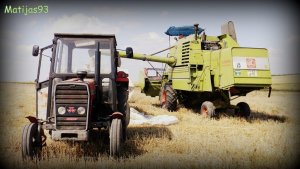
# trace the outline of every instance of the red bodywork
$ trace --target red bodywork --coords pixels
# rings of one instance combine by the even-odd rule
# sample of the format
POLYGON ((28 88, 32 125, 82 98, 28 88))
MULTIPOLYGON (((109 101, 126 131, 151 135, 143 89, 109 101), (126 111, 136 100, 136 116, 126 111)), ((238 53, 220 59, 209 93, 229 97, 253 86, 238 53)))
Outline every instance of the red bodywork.
POLYGON ((163 97, 161 99, 161 103, 164 104, 165 104, 166 100, 166 91, 164 89, 161 97, 163 97))
POLYGON ((94 79, 85 79, 85 80, 88 84, 90 92, 90 100, 93 101, 94 100, 96 96, 96 94, 95 90, 96 92, 95 81, 94 79))
MULTIPOLYGON (((88 84, 90 95, 90 102, 89 106, 92 107, 94 100, 95 102, 96 94, 96 90, 95 81, 96 80, 92 79, 87 78, 89 79, 84 79, 84 82, 88 84)), ((128 76, 128 74, 122 71, 118 71, 117 74, 116 82, 121 83, 126 83, 128 86, 129 81, 128 76)), ((32 123, 36 123, 38 122, 36 118, 32 116, 27 116, 26 118, 32 123)), ((65 81, 74 82, 83 82, 78 78, 72 78, 65 81)), ((73 112, 75 111, 73 107, 72 107, 66 111, 73 112)), ((91 110, 90 108, 89 113, 91 113, 92 109, 91 110)), ((76 120, 74 119, 67 119, 70 120, 76 120)))
POLYGON ((122 71, 119 71, 118 73, 117 71, 117 75, 116 82, 127 82, 128 83, 129 82, 128 75, 128 74, 122 71))
MULTIPOLYGON (((94 101, 96 97, 96 91, 95 80, 93 79, 86 79, 84 80, 88 83, 90 94, 90 102, 89 106, 92 107, 94 101)), ((92 109, 90 108, 89 113, 92 113, 92 109)))
POLYGON ((37 123, 38 121, 36 117, 31 116, 27 116, 24 118, 26 118, 32 123, 37 123))

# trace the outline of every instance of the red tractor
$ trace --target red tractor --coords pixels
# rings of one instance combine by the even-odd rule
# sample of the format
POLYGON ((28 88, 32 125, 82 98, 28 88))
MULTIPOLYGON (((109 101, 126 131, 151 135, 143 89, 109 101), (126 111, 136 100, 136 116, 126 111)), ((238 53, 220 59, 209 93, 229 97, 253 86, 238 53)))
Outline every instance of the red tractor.
POLYGON ((120 155, 122 144, 125 140, 126 136, 126 130, 129 123, 130 115, 128 101, 128 74, 121 71, 117 72, 117 67, 120 66, 120 60, 116 47, 116 39, 114 35, 69 34, 54 34, 53 44, 40 49, 36 44, 33 48, 32 56, 39 56, 39 62, 36 83, 36 117, 31 116, 27 117, 30 122, 23 128, 22 141, 22 154, 24 158, 28 157, 32 158, 40 155, 46 139, 44 130, 49 130, 52 140, 62 140, 89 141, 92 130, 102 130, 109 132, 110 146, 110 156, 115 157, 120 155), (49 76, 43 81, 41 77, 44 59, 49 60, 44 53, 48 50, 53 56, 48 56, 50 60, 49 76))

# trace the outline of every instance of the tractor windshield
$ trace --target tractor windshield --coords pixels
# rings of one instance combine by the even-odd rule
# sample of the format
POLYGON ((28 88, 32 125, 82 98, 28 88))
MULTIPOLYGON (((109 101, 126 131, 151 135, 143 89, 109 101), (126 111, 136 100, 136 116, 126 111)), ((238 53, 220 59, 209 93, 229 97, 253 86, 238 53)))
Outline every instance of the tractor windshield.
POLYGON ((107 74, 111 73, 112 53, 112 47, 110 39, 97 39, 75 38, 61 38, 57 40, 56 57, 54 69, 55 73, 62 74, 74 74, 78 71, 87 71, 87 73, 95 73, 95 52, 97 47, 97 43, 100 42, 101 61, 100 59, 101 74, 107 74))

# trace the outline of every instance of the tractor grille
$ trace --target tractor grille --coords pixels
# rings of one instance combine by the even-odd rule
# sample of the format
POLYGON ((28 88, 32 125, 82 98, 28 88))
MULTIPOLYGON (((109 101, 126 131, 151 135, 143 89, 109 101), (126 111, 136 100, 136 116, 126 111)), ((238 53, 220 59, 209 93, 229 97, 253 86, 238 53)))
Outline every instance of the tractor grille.
POLYGON ((56 127, 57 129, 68 130, 82 130, 86 129, 88 108, 89 100, 88 88, 86 84, 58 84, 56 87, 55 95, 56 113, 56 127), (65 114, 58 114, 58 109, 63 106, 66 110, 65 114), (81 107, 85 108, 85 113, 81 115, 77 111, 79 107, 81 107))
POLYGON ((182 64, 185 65, 189 64, 189 60, 190 46, 190 42, 185 42, 184 44, 183 42, 182 49, 182 64))

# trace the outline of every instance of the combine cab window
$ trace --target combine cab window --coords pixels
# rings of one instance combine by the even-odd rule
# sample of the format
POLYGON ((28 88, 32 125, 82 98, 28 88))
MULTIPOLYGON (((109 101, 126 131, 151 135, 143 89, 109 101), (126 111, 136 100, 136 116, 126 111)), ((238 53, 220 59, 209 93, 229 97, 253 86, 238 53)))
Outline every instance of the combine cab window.
POLYGON ((95 73, 95 57, 96 45, 99 41, 100 44, 101 60, 100 59, 101 74, 110 74, 112 70, 110 65, 112 60, 112 53, 110 41, 109 39, 105 40, 106 39, 91 39, 67 38, 63 38, 58 40, 57 44, 55 70, 56 73, 69 73, 74 74, 78 71, 86 71, 89 73, 95 73))

